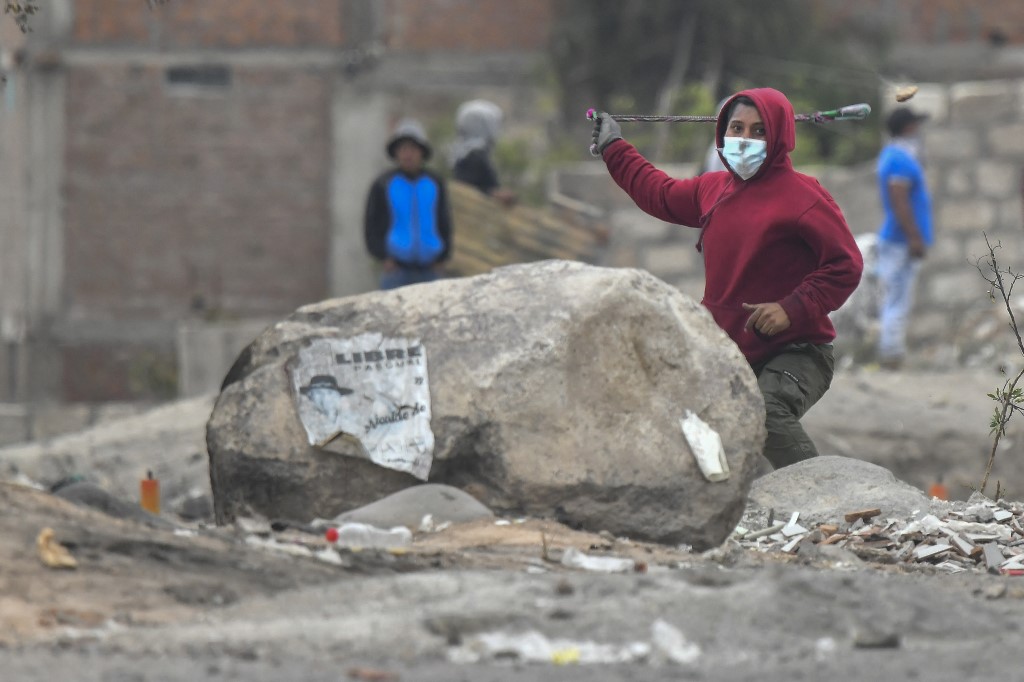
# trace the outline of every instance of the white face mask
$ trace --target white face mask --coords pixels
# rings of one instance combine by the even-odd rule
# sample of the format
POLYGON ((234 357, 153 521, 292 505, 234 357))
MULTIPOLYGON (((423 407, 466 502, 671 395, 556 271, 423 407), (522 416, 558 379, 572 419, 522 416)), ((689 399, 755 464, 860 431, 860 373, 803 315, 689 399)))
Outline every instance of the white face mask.
POLYGON ((767 141, 740 137, 725 137, 723 147, 719 149, 729 167, 740 176, 743 180, 747 180, 755 175, 763 163, 766 157, 767 147, 767 141))

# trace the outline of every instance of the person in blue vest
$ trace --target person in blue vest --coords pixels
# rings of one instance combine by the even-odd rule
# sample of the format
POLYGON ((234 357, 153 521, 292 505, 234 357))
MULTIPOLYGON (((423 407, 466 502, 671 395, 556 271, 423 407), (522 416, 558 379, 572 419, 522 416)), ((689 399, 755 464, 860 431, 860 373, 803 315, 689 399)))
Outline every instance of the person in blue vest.
POLYGON ((439 278, 441 265, 449 258, 452 246, 452 225, 450 208, 444 180, 424 166, 433 153, 422 124, 413 119, 404 119, 397 125, 386 146, 386 152, 395 163, 394 167, 381 174, 371 186, 368 194, 364 220, 366 246, 370 254, 381 263, 380 289, 392 289, 407 285, 433 281, 439 278))
POLYGON ((905 107, 893 110, 886 122, 891 139, 881 152, 876 166, 884 219, 878 235, 876 272, 882 289, 882 296, 879 320, 878 361, 883 368, 893 370, 901 368, 906 355, 907 322, 911 311, 915 283, 922 261, 933 242, 932 209, 921 156, 920 126, 928 116, 905 107))

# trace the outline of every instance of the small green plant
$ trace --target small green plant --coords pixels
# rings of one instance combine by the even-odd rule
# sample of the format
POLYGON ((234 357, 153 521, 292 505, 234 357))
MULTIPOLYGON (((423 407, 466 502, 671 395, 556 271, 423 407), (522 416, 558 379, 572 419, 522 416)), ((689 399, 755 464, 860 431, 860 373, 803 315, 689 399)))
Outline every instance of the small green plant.
MULTIPOLYGON (((1019 386, 1024 376, 1024 366, 1015 374, 1009 374, 1003 384, 987 396, 997 403, 990 421, 990 427, 993 441, 983 478, 977 491, 984 494, 991 473, 1000 439, 1006 432, 1007 426, 1013 415, 1024 413, 1024 388, 1019 386)), ((1000 243, 992 244, 984 232, 988 255, 981 258, 975 264, 983 278, 990 284, 988 295, 993 304, 1001 301, 1009 317, 1008 324, 1015 338, 1018 350, 1024 357, 1024 345, 1011 302, 1014 286, 1024 275, 1009 268, 1000 265, 996 256, 996 250, 1002 248, 1000 243)), ((1000 491, 997 481, 995 499, 999 499, 1000 491)))

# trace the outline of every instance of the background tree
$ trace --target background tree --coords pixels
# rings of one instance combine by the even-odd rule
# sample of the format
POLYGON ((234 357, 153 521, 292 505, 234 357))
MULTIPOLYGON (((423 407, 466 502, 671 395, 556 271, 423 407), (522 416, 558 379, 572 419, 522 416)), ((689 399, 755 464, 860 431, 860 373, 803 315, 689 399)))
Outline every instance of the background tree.
MULTIPOLYGON (((771 86, 786 92, 799 113, 865 101, 876 107, 881 77, 876 73, 889 44, 883 27, 862 24, 853 17, 827 23, 819 0, 776 0, 769 4, 755 0, 647 0, 638 3, 615 0, 566 0, 557 4, 558 14, 553 31, 550 53, 562 98, 561 109, 564 124, 575 123, 588 106, 624 113, 713 113, 719 99, 746 86, 771 86)), ((802 126, 795 162, 847 163, 869 159, 878 151, 878 116, 867 124, 815 126, 802 126)), ((699 124, 635 124, 627 135, 649 154, 698 157, 714 132, 699 124)))

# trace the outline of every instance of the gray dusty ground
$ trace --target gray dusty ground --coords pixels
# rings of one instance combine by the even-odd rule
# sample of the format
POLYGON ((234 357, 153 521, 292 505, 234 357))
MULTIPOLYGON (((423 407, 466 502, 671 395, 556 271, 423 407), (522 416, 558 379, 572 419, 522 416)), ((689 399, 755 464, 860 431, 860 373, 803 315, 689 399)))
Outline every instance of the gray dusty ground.
MULTIPOLYGON (((194 536, 118 520, 21 486, 0 486, 0 679, 109 681, 304 680, 763 680, 1018 679, 1024 644, 1024 577, 942 573, 930 566, 895 566, 823 557, 805 558, 726 547, 704 554, 580 533, 541 519, 498 526, 491 519, 419 536, 407 553, 341 552, 334 563, 255 546, 247 534, 232 528, 201 530, 194 536), (606 575, 567 568, 556 561, 567 548, 632 557, 647 567, 644 573, 606 575), (35 553, 36 534, 49 525, 80 562, 76 571, 43 569, 35 553), (575 658, 612 660, 618 655, 629 663, 579 664, 575 658), (666 626, 681 639, 671 646, 661 636, 666 626)), ((864 372, 839 376, 832 391, 806 419, 824 454, 854 455, 881 464, 917 486, 945 469, 961 471, 964 481, 980 479, 987 440, 988 392, 996 376, 956 375, 886 375, 864 372)), ((134 421, 135 440, 113 435, 110 449, 83 435, 34 450, 0 450, 0 466, 17 460, 25 471, 89 470, 131 493, 138 474, 124 471, 127 453, 136 452, 151 464, 174 467, 175 457, 198 470, 192 458, 201 440, 201 408, 165 409, 148 427, 134 421)), ((1000 480, 1022 480, 1013 445, 1000 455, 1000 480)), ((297 534, 280 536, 294 552, 321 551, 321 539, 297 534)), ((184 478, 175 484, 182 490, 201 483, 184 478)))

